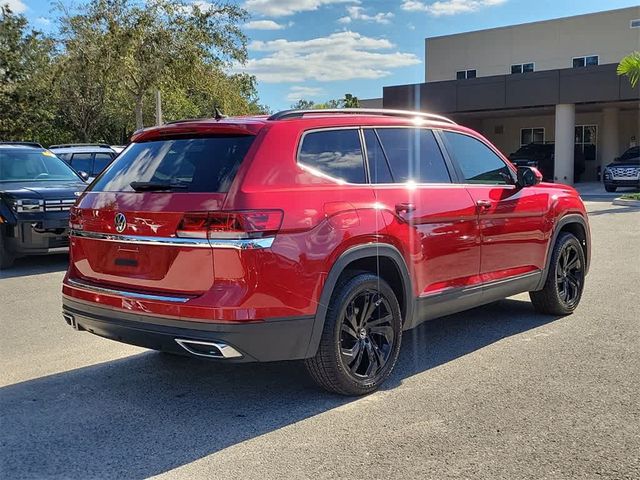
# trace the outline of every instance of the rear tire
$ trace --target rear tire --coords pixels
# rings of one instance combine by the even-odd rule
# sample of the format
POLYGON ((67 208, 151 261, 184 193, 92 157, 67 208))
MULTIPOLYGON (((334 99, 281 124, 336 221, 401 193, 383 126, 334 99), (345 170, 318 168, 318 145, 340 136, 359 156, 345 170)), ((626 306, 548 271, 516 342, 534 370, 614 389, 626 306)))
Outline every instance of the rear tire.
POLYGON ((10 268, 13 264, 15 259, 15 255, 6 248, 4 232, 0 231, 0 270, 10 268))
POLYGON ((580 301, 584 287, 585 273, 585 255, 579 240, 572 234, 565 232, 560 234, 555 243, 546 280, 542 290, 529 292, 533 307, 540 313, 554 315, 567 315, 573 313, 580 301))
POLYGON ((306 369, 317 384, 328 391, 350 396, 364 395, 374 392, 388 378, 396 364, 399 355, 402 333, 402 321, 400 308, 396 296, 388 284, 378 276, 368 273, 362 273, 342 280, 337 284, 330 301, 318 350, 315 356, 304 361, 306 369))
POLYGON ((605 191, 611 193, 616 192, 617 188, 616 186, 605 185, 605 191))

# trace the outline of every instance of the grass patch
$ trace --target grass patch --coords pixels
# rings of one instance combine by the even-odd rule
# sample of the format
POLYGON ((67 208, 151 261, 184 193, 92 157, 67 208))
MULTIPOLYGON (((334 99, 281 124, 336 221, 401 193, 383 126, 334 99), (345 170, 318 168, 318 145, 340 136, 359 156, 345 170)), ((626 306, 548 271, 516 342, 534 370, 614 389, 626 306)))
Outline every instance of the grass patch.
POLYGON ((624 194, 620 197, 623 199, 631 200, 635 200, 640 201, 640 193, 626 193, 628 194, 624 194))

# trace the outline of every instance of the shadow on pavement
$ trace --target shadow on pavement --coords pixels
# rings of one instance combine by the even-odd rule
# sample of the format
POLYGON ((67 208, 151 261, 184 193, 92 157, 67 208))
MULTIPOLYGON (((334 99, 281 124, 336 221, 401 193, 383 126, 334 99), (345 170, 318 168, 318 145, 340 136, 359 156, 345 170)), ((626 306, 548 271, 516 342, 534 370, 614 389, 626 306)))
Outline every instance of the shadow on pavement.
MULTIPOLYGON (((117 478, 140 479, 168 471, 230 446, 325 412, 355 400, 328 394, 316 388, 307 377, 302 364, 294 362, 254 365, 249 364, 225 365, 149 352, 115 361, 40 378, 0 389, 0 410, 3 416, 0 450, 5 478, 117 478)), ((406 378, 421 373, 505 338, 552 322, 556 318, 536 315, 528 301, 505 300, 464 313, 430 322, 405 335, 400 361, 386 388, 397 386, 406 378)))
POLYGON ((62 254, 23 257, 16 259, 14 264, 11 268, 4 270, 0 270, 0 279, 7 278, 13 278, 34 275, 63 271, 67 270, 68 264, 68 255, 64 253, 62 254))

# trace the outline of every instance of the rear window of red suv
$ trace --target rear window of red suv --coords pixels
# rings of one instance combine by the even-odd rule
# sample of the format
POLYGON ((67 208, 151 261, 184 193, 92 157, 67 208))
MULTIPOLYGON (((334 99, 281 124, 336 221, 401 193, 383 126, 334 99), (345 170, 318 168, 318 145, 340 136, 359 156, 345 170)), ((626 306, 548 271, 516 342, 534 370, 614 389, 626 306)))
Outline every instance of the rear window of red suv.
POLYGON ((112 191, 117 192, 140 191, 146 186, 149 190, 160 191, 201 192, 224 192, 228 191, 240 165, 247 153, 255 137, 244 135, 231 135, 201 138, 181 139, 165 139, 131 144, 88 189, 92 191, 112 191))

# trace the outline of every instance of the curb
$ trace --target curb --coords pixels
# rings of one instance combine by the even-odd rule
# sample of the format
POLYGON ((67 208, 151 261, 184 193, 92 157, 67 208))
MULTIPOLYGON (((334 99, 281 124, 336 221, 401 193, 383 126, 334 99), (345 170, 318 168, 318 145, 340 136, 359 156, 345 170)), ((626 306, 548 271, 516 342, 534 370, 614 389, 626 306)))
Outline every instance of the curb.
POLYGON ((619 197, 615 199, 614 199, 612 203, 614 205, 622 206, 635 207, 640 207, 640 200, 626 199, 619 197))

